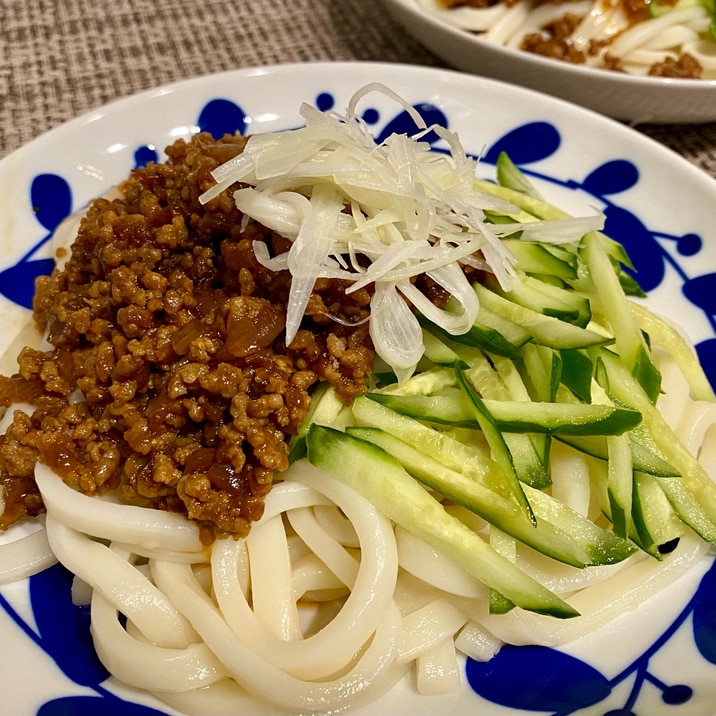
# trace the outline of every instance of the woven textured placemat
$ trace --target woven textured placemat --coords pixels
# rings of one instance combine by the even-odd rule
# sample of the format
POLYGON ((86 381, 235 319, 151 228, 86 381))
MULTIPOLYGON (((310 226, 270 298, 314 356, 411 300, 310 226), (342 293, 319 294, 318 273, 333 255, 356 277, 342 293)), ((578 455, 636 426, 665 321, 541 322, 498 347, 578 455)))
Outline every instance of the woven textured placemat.
MULTIPOLYGON (((377 0, 183 0, 114 0, 108 3, 91 0, 2 0, 0 7, 0 156, 6 155, 24 143, 64 121, 115 99, 172 81, 239 67, 298 61, 335 60, 382 61, 441 66, 445 65, 401 30, 377 0)), ((692 126, 645 126, 637 128, 676 151, 716 178, 716 123, 692 126)))

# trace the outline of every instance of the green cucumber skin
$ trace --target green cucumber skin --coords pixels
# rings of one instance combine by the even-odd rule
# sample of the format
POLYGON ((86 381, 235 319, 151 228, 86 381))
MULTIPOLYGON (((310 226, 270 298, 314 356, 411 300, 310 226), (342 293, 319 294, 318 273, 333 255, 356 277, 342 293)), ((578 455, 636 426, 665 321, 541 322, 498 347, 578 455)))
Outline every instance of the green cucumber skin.
POLYGON ((516 258, 518 267, 529 275, 544 275, 560 279, 564 281, 577 279, 576 262, 573 257, 571 261, 557 256, 545 247, 539 244, 526 243, 516 239, 505 239, 504 242, 516 258))
POLYGON ((489 446, 492 458, 501 467, 513 494, 521 507, 533 523, 536 521, 530 505, 525 496, 513 455, 506 443, 504 437, 481 399, 466 377, 460 365, 456 363, 454 368, 459 386, 468 398, 472 411, 489 446))
POLYGON ((679 517, 707 542, 716 545, 716 487, 704 468, 676 437, 641 384, 618 357, 608 349, 598 349, 596 353, 599 368, 597 374, 602 376, 607 390, 622 404, 633 406, 640 411, 657 447, 663 454, 665 458, 679 473, 679 477, 661 482, 662 487, 679 517))
MULTIPOLYGON (((607 531, 592 525, 587 526, 586 519, 570 513, 569 531, 563 529, 558 522, 565 521, 568 508, 564 507, 556 518, 550 519, 547 514, 555 509, 555 500, 541 494, 536 505, 538 519, 535 526, 520 512, 515 503, 476 480, 444 466, 429 456, 377 428, 349 427, 346 431, 351 435, 380 446, 398 461, 413 477, 450 500, 467 508, 501 531, 553 559, 577 567, 612 564, 623 560, 634 551, 630 545, 607 531)), ((533 491, 529 491, 528 496, 537 494, 533 491)))
POLYGON ((497 282, 491 279, 486 284, 491 290, 504 298, 531 310, 553 317, 585 329, 592 317, 589 300, 584 296, 575 291, 546 283, 539 279, 525 275, 507 290, 502 290, 497 282))
POLYGON ((462 505, 502 531, 536 550, 561 562, 580 568, 592 563, 589 556, 574 540, 570 545, 568 536, 556 533, 549 524, 535 526, 520 510, 515 502, 483 485, 478 481, 444 466, 398 439, 377 428, 347 428, 348 434, 381 447, 396 459, 410 475, 448 499, 462 505))
MULTIPOLYGON (((670 478, 677 478, 681 475, 673 466, 654 452, 631 440, 633 465, 636 471, 647 473, 657 477, 670 478)), ((608 452, 605 436, 575 436, 557 435, 556 439, 583 453, 601 460, 608 460, 608 452)))
MULTIPOLYGON (((538 402, 499 401, 484 398, 483 403, 501 432, 520 433, 526 432, 568 435, 614 435, 621 434, 635 427, 641 420, 640 412, 634 410, 598 405, 538 402)), ((406 396, 384 393, 368 393, 367 397, 389 407, 399 413, 430 422, 477 429, 480 425, 475 418, 466 399, 458 395, 414 395, 406 396)))
POLYGON ((464 334, 452 335, 420 316, 418 318, 424 329, 439 340, 451 342, 472 348, 478 348, 514 359, 519 357, 520 348, 530 340, 530 336, 528 332, 515 324, 488 312, 483 312, 483 318, 487 323, 475 324, 464 334))
POLYGON ((497 591, 516 605, 530 611, 562 618, 578 616, 578 612, 557 596, 530 577, 512 562, 499 554, 464 524, 450 514, 383 449, 334 429, 313 424, 309 429, 306 440, 309 461, 359 492, 387 517, 429 544, 491 588, 497 591))
MULTIPOLYGON (((499 316, 505 321, 519 326, 526 331, 533 342, 553 348, 557 350, 585 348, 612 343, 612 339, 554 317, 548 316, 515 303, 493 292, 483 285, 473 284, 481 306, 481 311, 499 316)), ((479 311, 476 323, 480 323, 481 317, 479 311)))

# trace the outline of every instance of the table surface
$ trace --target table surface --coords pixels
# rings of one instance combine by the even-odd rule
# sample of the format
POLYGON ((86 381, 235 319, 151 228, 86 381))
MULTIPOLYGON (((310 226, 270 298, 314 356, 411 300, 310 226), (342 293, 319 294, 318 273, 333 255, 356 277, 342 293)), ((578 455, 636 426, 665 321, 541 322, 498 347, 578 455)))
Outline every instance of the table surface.
MULTIPOLYGON (((118 98, 177 80, 235 68, 278 63, 318 61, 381 61, 445 67, 445 63, 423 48, 390 19, 379 0, 121 0, 2 0, 0 7, 0 158, 54 126, 118 98)), ((636 129, 668 146, 716 178, 716 123, 697 125, 642 125, 636 129)))

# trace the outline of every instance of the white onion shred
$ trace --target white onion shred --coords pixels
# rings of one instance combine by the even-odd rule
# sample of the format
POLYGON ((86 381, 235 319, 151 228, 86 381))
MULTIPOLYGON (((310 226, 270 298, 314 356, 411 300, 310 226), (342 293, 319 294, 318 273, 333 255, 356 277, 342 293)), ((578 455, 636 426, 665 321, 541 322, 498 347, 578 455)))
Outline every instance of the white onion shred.
POLYGON ((353 283, 350 292, 373 284, 375 292, 371 305, 370 331, 378 354, 403 381, 411 375, 423 351, 422 332, 410 306, 428 315, 431 320, 453 335, 466 332, 476 319, 479 303, 459 264, 478 265, 493 272, 502 285, 508 285, 514 275, 514 260, 496 232, 485 221, 486 209, 514 213, 516 208, 501 199, 475 189, 475 160, 467 156, 456 134, 441 126, 428 126, 415 108, 382 84, 371 83, 354 94, 344 115, 321 111, 304 103, 300 111, 306 126, 293 130, 249 137, 243 153, 217 168, 213 174, 217 184, 200 197, 204 204, 235 183, 243 184, 233 195, 240 212, 293 242, 288 252, 272 257, 263 242, 253 244, 257 260, 271 270, 290 270, 292 277, 286 324, 286 341, 289 346, 297 333, 316 279, 322 277, 343 279, 353 283), (379 92, 398 103, 412 117, 419 131, 413 136, 394 134, 377 144, 356 106, 370 92, 379 92), (437 309, 411 280, 422 273, 428 275, 451 294, 450 310, 437 309), (432 131, 439 137, 441 151, 435 151, 425 137, 432 131))

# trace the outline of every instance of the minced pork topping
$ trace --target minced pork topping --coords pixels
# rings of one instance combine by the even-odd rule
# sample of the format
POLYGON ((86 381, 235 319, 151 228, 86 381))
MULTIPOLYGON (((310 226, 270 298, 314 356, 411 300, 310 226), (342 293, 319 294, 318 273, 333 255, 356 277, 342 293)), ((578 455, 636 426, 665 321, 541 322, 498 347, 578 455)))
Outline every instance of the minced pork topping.
POLYGON ((269 271, 255 260, 253 241, 264 241, 272 255, 286 251, 286 239, 251 221, 244 228, 229 189, 203 206, 197 198, 214 183, 209 172, 244 149, 245 138, 228 136, 219 141, 200 133, 189 142, 179 141, 167 149, 168 160, 134 171, 115 198, 95 199, 84 218, 66 265, 37 281, 33 318, 53 349, 22 349, 16 375, 0 378, 0 406, 25 401, 35 406, 31 416, 17 410, 6 434, 0 437, 0 484, 4 488, 5 509, 0 518, 0 529, 44 510, 32 473, 38 459, 56 471, 67 483, 89 495, 116 489, 128 503, 181 512, 199 523, 205 542, 223 534, 244 535, 263 510, 263 501, 276 475, 288 466, 288 444, 309 409, 311 391, 319 381, 328 381, 346 403, 364 390, 375 360, 367 323, 370 287, 347 294, 342 280, 317 280, 301 328, 289 348, 284 343, 284 329, 290 273, 269 271))

